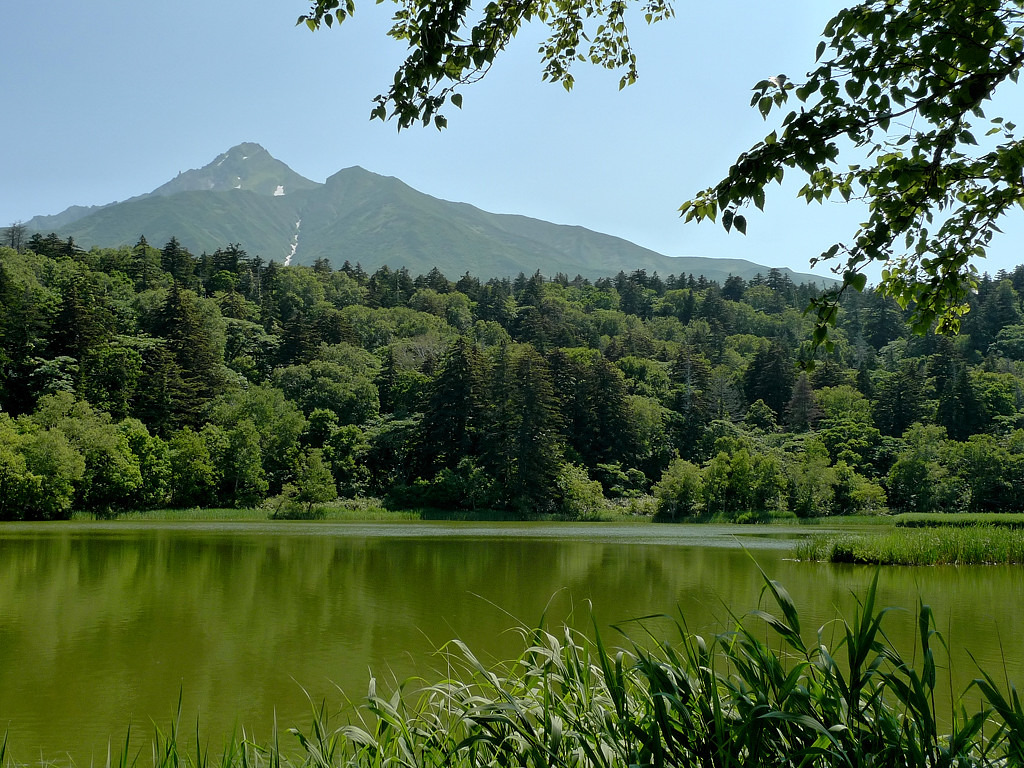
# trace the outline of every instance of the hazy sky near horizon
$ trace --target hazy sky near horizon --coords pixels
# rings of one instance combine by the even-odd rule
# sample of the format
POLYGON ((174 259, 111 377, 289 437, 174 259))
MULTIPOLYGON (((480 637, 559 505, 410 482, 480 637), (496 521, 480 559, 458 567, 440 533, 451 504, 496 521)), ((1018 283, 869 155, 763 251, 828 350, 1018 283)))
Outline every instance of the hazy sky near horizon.
MULTIPOLYGON (((537 29, 525 29, 484 81, 465 90, 464 110, 448 108, 449 128, 396 131, 395 126, 368 119, 373 97, 386 88, 405 51, 385 35, 393 5, 359 2, 356 16, 344 25, 314 33, 294 22, 309 6, 302 0, 181 0, 171 3, 96 0, 45 13, 31 3, 6 3, 0 11, 0 24, 7 32, 0 54, 0 86, 6 102, 0 126, 0 226, 79 205, 103 204, 150 191, 182 171, 203 166, 236 143, 255 141, 296 171, 318 182, 353 164, 400 179, 422 192, 500 213, 516 213, 613 234, 669 255, 739 258, 809 272, 809 260, 837 240, 848 239, 865 213, 854 204, 807 205, 795 197, 798 176, 771 190, 764 213, 748 212, 748 235, 726 234, 718 224, 684 224, 675 210, 686 198, 721 179, 734 159, 772 129, 749 104, 750 89, 758 80, 782 72, 796 79, 811 68, 819 33, 840 4, 818 0, 796 0, 783 6, 748 0, 721 3, 677 4, 675 18, 653 26, 633 23, 632 36, 640 67, 639 83, 619 92, 617 76, 584 64, 578 66, 574 91, 541 81, 537 29)), ((1011 220, 979 269, 992 272, 1024 261, 1017 249, 1024 226, 1011 220)))

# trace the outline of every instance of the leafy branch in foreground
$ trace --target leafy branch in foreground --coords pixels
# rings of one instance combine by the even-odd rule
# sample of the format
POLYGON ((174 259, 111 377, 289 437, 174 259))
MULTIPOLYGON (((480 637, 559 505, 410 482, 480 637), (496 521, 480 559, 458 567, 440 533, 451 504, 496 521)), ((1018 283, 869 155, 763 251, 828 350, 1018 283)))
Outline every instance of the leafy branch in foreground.
MULTIPOLYGON (((386 94, 377 95, 371 117, 381 119, 396 118, 400 130, 418 122, 444 129, 448 122, 440 110, 448 102, 461 109, 462 95, 457 88, 477 81, 487 73, 498 55, 512 40, 524 25, 537 20, 551 32, 540 48, 544 80, 561 83, 568 91, 573 85, 572 65, 585 61, 611 70, 622 70, 620 89, 637 80, 637 61, 629 40, 625 17, 629 4, 623 0, 520 0, 487 3, 471 22, 471 0, 394 0, 398 6, 389 35, 408 44, 410 51, 386 94)), ((312 30, 342 22, 356 10, 353 0, 313 0, 309 12, 298 17, 298 24, 306 24, 312 30)), ((641 0, 645 20, 650 24, 673 15, 669 0, 641 0)))
MULTIPOLYGON (((869 214, 849 243, 834 244, 814 262, 845 256, 843 288, 864 289, 867 265, 883 261, 881 289, 911 311, 914 331, 924 333, 936 325, 941 332, 956 332, 978 272, 971 260, 984 256, 1001 218, 1024 202, 1024 146, 1014 134, 1015 124, 1000 117, 986 118, 984 109, 1000 85, 1017 81, 1024 58, 1024 10, 1019 0, 871 0, 840 11, 828 24, 817 49, 818 67, 799 85, 781 75, 759 82, 751 100, 765 118, 795 98, 801 106, 784 115, 778 128, 740 157, 722 181, 683 205, 680 212, 688 220, 715 219, 720 212, 724 227, 745 231, 746 221, 738 211, 749 203, 763 209, 766 186, 783 180, 786 169, 798 169, 808 177, 799 195, 820 203, 838 194, 845 202, 857 197, 867 203, 869 214), (845 142, 856 164, 840 167, 840 142, 845 142), (974 133, 986 130, 980 142, 974 133)), ((824 341, 827 325, 835 325, 836 294, 814 301, 820 321, 816 341, 824 341)))

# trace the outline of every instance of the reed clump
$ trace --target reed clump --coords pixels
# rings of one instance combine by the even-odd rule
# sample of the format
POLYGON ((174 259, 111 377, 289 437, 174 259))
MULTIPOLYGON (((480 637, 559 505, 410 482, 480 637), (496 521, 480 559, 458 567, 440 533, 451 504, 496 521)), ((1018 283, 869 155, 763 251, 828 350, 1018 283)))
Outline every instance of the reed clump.
POLYGON ((962 527, 991 526, 1018 529, 1024 529, 1024 514, 1020 513, 905 513, 894 517, 896 527, 914 528, 929 527, 962 527))
MULTIPOLYGON (((877 575, 851 617, 818 631, 814 641, 806 644, 797 609, 782 586, 765 578, 765 590, 777 608, 753 611, 730 631, 708 638, 689 633, 682 620, 675 620, 679 638, 670 642, 628 643, 626 649, 608 650, 597 632, 591 638, 572 631, 523 630, 525 649, 518 660, 492 667, 481 662, 466 645, 454 640, 446 649, 447 670, 435 684, 402 686, 384 696, 372 680, 366 697, 341 726, 332 727, 322 709, 315 710, 310 728, 290 730, 301 750, 295 755, 281 749, 275 734, 269 745, 257 746, 243 736, 232 740, 219 756, 180 748, 176 730, 157 734, 151 754, 154 768, 335 768, 522 766, 532 768, 625 768, 635 766, 745 766, 888 766, 912 768, 1024 766, 1024 712, 1016 690, 983 672, 959 698, 938 691, 944 646, 929 606, 919 604, 917 640, 912 659, 904 658, 888 641, 882 627, 887 611, 876 606, 877 575), (936 700, 954 700, 953 710, 939 717, 936 700), (966 693, 977 691, 977 702, 969 711, 966 693)), ((131 768, 140 758, 121 758, 116 768, 131 768)))
POLYGON ((1024 563, 1024 530, 991 526, 974 526, 964 527, 951 526, 943 527, 899 528, 880 534, 846 534, 813 536, 796 544, 795 553, 799 559, 839 563, 894 565, 961 565, 1016 564, 1024 563))

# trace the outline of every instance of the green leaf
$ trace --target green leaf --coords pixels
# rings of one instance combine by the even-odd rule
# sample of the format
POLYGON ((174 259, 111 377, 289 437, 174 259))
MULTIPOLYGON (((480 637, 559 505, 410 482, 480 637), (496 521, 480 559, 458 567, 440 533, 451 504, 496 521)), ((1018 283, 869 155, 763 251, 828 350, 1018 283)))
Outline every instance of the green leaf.
POLYGON ((733 225, 741 234, 746 235, 746 221, 744 216, 740 215, 736 215, 733 219, 733 225))

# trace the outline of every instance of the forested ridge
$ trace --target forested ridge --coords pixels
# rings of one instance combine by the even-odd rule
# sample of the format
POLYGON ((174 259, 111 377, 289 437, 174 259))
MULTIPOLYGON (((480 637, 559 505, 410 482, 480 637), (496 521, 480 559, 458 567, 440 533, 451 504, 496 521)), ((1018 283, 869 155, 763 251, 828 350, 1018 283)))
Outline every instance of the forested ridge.
POLYGON ((661 277, 640 271, 596 280, 535 275, 484 282, 468 273, 454 280, 435 270, 423 276, 383 267, 371 274, 348 263, 336 271, 325 259, 308 268, 268 263, 232 245, 195 257, 173 239, 158 249, 141 238, 133 248, 81 250, 70 240, 35 235, 19 248, 0 247, 0 519, 60 519, 78 511, 100 515, 157 507, 266 506, 300 516, 335 498, 379 497, 391 506, 505 510, 516 515, 556 514, 585 519, 610 504, 671 520, 706 515, 738 520, 783 515, 811 516, 880 511, 1004 511, 1024 509, 1024 266, 981 280, 958 336, 910 335, 904 310, 872 290, 844 293, 831 352, 811 344, 815 318, 803 312, 819 288, 795 284, 776 270, 748 281, 733 276, 720 285, 694 275, 661 277))

